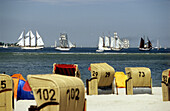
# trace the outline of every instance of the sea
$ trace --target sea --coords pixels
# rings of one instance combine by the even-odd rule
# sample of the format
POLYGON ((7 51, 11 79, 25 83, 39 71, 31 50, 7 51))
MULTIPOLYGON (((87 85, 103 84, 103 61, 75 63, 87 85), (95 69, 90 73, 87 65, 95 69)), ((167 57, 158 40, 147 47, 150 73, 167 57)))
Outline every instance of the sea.
POLYGON ((150 51, 139 51, 138 48, 132 48, 124 49, 120 51, 114 51, 104 52, 100 53, 96 52, 97 48, 72 48, 70 51, 66 52, 62 52, 58 51, 53 48, 49 47, 39 50, 23 50, 18 47, 14 47, 4 48, 0 47, 0 73, 5 73, 9 75, 17 74, 18 73, 22 74, 25 79, 27 79, 27 75, 32 74, 52 74, 53 69, 53 65, 54 63, 61 64, 77 64, 81 74, 81 78, 85 84, 86 86, 86 79, 90 79, 91 78, 91 74, 89 70, 88 69, 91 63, 101 63, 105 62, 112 66, 115 70, 116 71, 121 71, 125 73, 125 67, 146 67, 150 68, 152 78, 153 86, 158 87, 162 86, 161 85, 161 76, 163 71, 170 68, 170 48, 165 49, 161 48, 160 50, 154 49, 150 51))

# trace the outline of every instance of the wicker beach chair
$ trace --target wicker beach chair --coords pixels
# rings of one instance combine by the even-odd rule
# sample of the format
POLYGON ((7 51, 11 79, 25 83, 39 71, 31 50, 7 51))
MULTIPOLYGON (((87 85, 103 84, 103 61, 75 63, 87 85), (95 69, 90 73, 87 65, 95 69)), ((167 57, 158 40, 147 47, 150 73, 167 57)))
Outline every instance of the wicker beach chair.
POLYGON ((81 76, 80 72, 78 68, 78 65, 76 64, 58 64, 54 63, 53 66, 53 74, 58 74, 70 76, 73 76, 81 78, 81 76))
POLYGON ((33 92, 37 106, 32 106, 28 109, 30 110, 34 109, 34 111, 57 111, 85 111, 86 102, 85 97, 85 89, 84 84, 80 78, 55 74, 43 74, 41 75, 29 75, 27 76, 28 82, 33 92))
POLYGON ((12 77, 11 77, 8 75, 4 74, 0 74, 0 111, 13 111, 14 107, 14 103, 13 99, 14 101, 13 92, 13 84, 12 77))
POLYGON ((163 101, 170 101, 170 69, 166 69, 168 70, 164 70, 162 74, 162 82, 161 83, 162 87, 162 91, 163 101))
POLYGON ((147 88, 151 88, 151 92, 150 92, 152 95, 152 83, 151 72, 149 68, 143 67, 127 67, 126 69, 125 67, 126 76, 127 74, 126 87, 126 94, 129 95, 133 95, 133 88, 139 88, 137 87, 147 88))
POLYGON ((114 93, 114 85, 113 83, 115 71, 113 67, 112 67, 106 63, 93 63, 95 64, 90 64, 90 68, 89 68, 91 72, 91 78, 89 81, 88 79, 86 80, 87 90, 87 94, 90 95, 98 95, 98 88, 103 89, 111 89, 112 92, 110 93, 114 93))

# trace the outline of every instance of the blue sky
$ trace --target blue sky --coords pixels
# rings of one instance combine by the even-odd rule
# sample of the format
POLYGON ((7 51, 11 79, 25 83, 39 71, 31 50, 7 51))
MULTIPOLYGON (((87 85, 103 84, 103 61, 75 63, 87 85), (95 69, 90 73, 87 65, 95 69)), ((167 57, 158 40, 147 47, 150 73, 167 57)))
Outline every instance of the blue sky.
POLYGON ((96 47, 98 43, 98 37, 104 34, 106 35, 110 34, 111 36, 116 31, 121 38, 126 38, 130 40, 130 47, 137 47, 141 36, 148 36, 154 45, 156 45, 156 41, 159 40, 162 47, 166 46, 170 48, 170 12, 169 14, 170 6, 170 0, 0 0, 0 42, 8 42, 12 43, 17 42, 17 40, 22 31, 25 29, 27 31, 32 30, 34 34, 36 29, 44 39, 45 46, 49 46, 54 45, 54 41, 58 39, 60 33, 66 32, 70 40, 78 46, 91 47, 96 47))

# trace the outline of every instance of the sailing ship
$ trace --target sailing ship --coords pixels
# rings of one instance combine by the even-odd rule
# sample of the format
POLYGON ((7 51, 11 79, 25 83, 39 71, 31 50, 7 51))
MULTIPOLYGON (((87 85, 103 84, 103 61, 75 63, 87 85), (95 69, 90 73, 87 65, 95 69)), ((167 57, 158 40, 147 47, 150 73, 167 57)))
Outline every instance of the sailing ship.
POLYGON ((112 37, 107 36, 101 37, 99 37, 98 50, 97 48, 96 52, 102 52, 106 50, 106 51, 110 51, 108 50, 113 51, 119 51, 124 48, 129 48, 129 41, 130 40, 126 39, 123 41, 121 40, 117 34, 117 32, 115 32, 114 35, 114 37, 110 36, 112 37))
POLYGON ((152 48, 152 44, 148 37, 147 38, 147 42, 145 44, 145 39, 144 39, 141 37, 139 49, 141 51, 150 51, 152 48))
POLYGON ((110 46, 112 50, 120 51, 123 47, 123 42, 122 41, 117 34, 117 32, 115 32, 114 35, 114 37, 111 37, 111 46, 110 46))
POLYGON ((103 48, 104 44, 104 38, 103 37, 99 37, 98 50, 95 51, 98 52, 103 52, 104 50, 104 46, 103 48))
POLYGON ((37 30, 36 32, 36 36, 33 34, 31 30, 30 31, 29 30, 25 36, 25 31, 23 31, 18 39, 17 45, 21 47, 21 49, 40 49, 44 48, 44 43, 41 36, 39 34, 37 30))
POLYGON ((56 49, 55 47, 56 50, 65 51, 69 51, 71 48, 76 47, 74 44, 72 44, 70 40, 69 41, 66 33, 61 33, 59 39, 59 44, 61 45, 57 46, 56 42, 57 43, 56 41, 55 43, 56 49))
POLYGON ((130 45, 129 42, 129 40, 127 39, 123 39, 123 47, 124 49, 128 49, 130 45))

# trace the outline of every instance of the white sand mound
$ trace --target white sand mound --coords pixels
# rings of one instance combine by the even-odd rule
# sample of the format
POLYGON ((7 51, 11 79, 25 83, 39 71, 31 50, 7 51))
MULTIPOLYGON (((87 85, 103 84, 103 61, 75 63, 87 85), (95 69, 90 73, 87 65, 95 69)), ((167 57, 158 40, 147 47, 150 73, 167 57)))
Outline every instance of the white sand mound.
MULTIPOLYGON (((152 94, 141 94, 129 95, 125 95, 125 89, 123 88, 119 89, 119 95, 113 94, 109 94, 103 95, 105 94, 98 95, 86 96, 87 102, 87 111, 170 111, 170 101, 166 102, 163 102, 162 97, 162 88, 160 87, 153 87, 152 92, 152 94)), ((16 107, 15 111, 28 111, 28 107, 31 105, 36 105, 36 102, 33 100, 20 100, 16 102, 16 107)), ((147 90, 146 92, 148 92, 147 90)))

